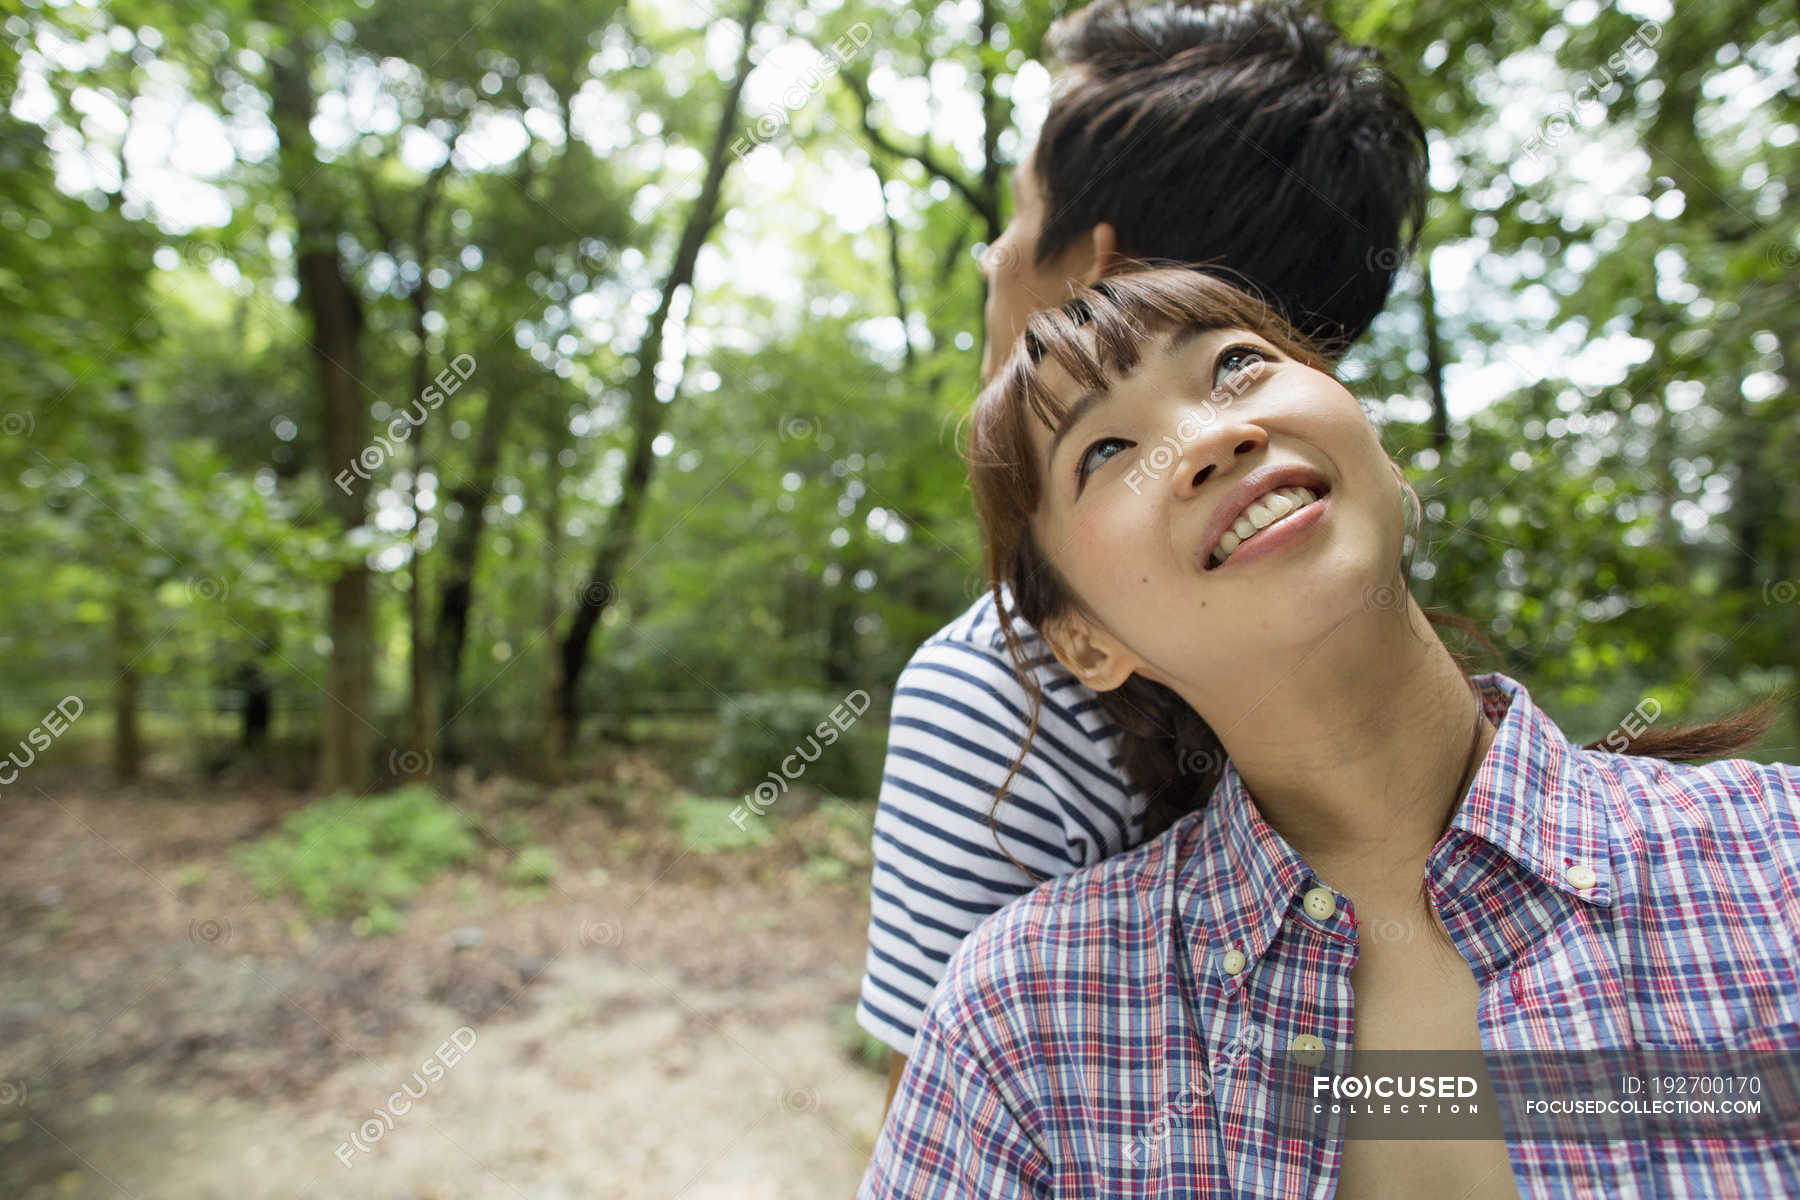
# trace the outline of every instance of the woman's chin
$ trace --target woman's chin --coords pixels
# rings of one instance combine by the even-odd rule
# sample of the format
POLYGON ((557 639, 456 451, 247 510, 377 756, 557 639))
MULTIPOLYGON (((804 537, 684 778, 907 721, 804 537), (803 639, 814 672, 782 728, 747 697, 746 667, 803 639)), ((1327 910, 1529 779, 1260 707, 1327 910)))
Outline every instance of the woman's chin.
POLYGON ((1392 562, 1380 570, 1369 563, 1329 560, 1318 569, 1298 573, 1279 605, 1279 613, 1273 613, 1262 623, 1272 628, 1278 622, 1292 631, 1295 642, 1306 642, 1338 632, 1349 633, 1354 627, 1370 628, 1370 621, 1378 625, 1390 620, 1404 621, 1411 599, 1402 577, 1392 562))

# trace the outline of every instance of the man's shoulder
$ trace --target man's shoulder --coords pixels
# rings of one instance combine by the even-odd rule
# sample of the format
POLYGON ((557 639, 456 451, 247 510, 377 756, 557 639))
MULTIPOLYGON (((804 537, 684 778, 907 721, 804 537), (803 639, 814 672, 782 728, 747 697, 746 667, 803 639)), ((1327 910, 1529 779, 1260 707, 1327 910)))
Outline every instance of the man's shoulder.
POLYGON ((1008 655, 1003 626, 1009 623, 1023 646, 1032 654, 1048 654, 1048 647, 1030 624, 1010 611, 1013 603, 1010 592, 1003 583, 1000 589, 1001 603, 997 603, 994 590, 983 591, 959 614, 947 622, 920 645, 920 652, 935 646, 961 646, 988 652, 1005 661, 1008 655), (1008 611, 1003 621, 1002 602, 1008 611))
MULTIPOLYGON (((924 640, 909 658, 896 684, 896 706, 924 697, 955 702, 1002 702, 998 708, 1020 721, 1025 717, 1027 688, 1016 672, 1012 650, 1007 645, 1001 612, 991 591, 976 598, 964 611, 924 640)), ((1039 689, 1045 710, 1097 728, 1106 722, 1096 713, 1096 695, 1060 664, 1035 629, 1014 614, 1003 619, 1010 624, 1029 671, 1039 689)))

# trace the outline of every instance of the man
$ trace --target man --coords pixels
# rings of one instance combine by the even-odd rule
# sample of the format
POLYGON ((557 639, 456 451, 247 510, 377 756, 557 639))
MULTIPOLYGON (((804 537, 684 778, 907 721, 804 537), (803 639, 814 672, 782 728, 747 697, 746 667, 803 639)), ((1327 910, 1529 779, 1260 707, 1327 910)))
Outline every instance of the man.
MULTIPOLYGON (((1403 91, 1371 48, 1348 45, 1331 23, 1295 3, 1157 4, 1139 8, 1102 0, 1053 24, 1047 43, 1063 74, 1035 148, 1014 175, 1014 218, 983 261, 988 281, 984 378, 1004 359, 1030 311, 1054 306, 1128 257, 1211 264, 1240 284, 1248 282, 1333 358, 1366 330, 1387 299, 1395 271, 1416 240, 1426 189, 1425 137, 1403 91)), ((1169 820, 1129 783, 1117 757, 1117 730, 1104 720, 1092 693, 1052 659, 1033 630, 1018 628, 1039 668, 1044 707, 1030 752, 1014 775, 1012 748, 1022 743, 1029 702, 1011 667, 992 598, 985 595, 917 650, 897 682, 874 835, 870 941, 857 1015, 860 1024, 890 1047, 889 1104, 927 1003, 956 947, 985 917, 1049 877, 1065 875, 1138 844, 1169 820)))

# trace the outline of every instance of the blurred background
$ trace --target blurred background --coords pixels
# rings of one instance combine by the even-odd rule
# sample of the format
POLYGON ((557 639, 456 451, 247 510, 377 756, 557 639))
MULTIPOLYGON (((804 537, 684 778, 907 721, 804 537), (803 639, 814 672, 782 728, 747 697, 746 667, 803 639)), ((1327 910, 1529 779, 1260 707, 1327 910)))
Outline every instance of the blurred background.
MULTIPOLYGON (((851 1020, 867 925, 868 845, 893 682, 914 648, 978 594, 981 561, 953 428, 976 388, 984 290, 977 259, 1011 213, 1005 181, 1041 123, 1053 82, 1038 57, 1057 4, 995 0, 685 3, 331 0, 10 0, 0 38, 0 747, 0 1193, 22 1196, 825 1196, 852 1192, 880 1127, 883 1052, 851 1020), (834 712, 844 733, 792 782, 777 766, 834 712)), ((1745 1, 1473 4, 1379 0, 1323 6, 1354 38, 1384 47, 1432 134, 1430 222, 1383 318, 1343 366, 1428 506, 1415 594, 1473 618, 1570 736, 1592 740, 1634 718, 1703 720, 1800 675, 1800 308, 1796 308, 1800 10, 1745 1)), ((1791 706, 1757 755, 1793 762, 1800 738, 1791 706)))

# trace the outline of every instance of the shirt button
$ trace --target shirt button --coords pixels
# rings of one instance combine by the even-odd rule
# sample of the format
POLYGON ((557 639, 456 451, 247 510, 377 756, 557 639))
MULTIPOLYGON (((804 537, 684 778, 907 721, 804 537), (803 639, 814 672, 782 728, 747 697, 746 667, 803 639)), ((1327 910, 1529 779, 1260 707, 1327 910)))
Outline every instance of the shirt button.
POLYGON ((1326 921, 1336 913, 1335 897, 1329 889, 1322 887, 1315 887, 1307 892, 1303 899, 1303 907, 1308 914, 1319 921, 1326 921))
POLYGON ((1221 962, 1222 969, 1229 975, 1234 976, 1239 975, 1245 968, 1247 961, 1245 954, 1241 950, 1233 949, 1224 953, 1221 962))
POLYGON ((1576 864, 1567 868, 1565 872, 1565 878, 1571 885, 1580 890, 1587 890, 1593 888, 1597 881, 1597 876, 1592 867, 1586 864, 1576 864))
POLYGON ((1303 1066, 1315 1066, 1323 1061, 1325 1053, 1324 1044, 1320 1038, 1311 1034, 1299 1034, 1292 1039, 1290 1049, 1292 1057, 1303 1066))

